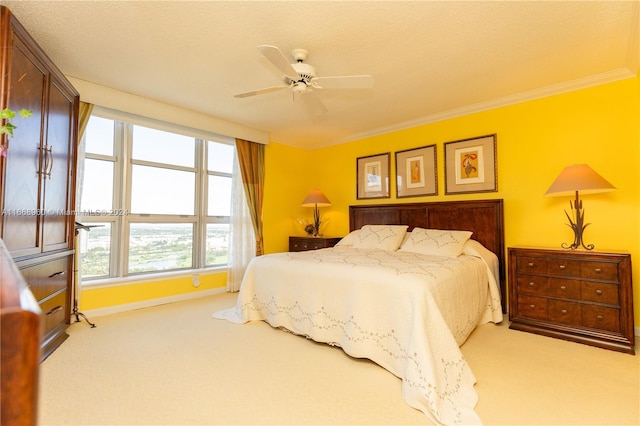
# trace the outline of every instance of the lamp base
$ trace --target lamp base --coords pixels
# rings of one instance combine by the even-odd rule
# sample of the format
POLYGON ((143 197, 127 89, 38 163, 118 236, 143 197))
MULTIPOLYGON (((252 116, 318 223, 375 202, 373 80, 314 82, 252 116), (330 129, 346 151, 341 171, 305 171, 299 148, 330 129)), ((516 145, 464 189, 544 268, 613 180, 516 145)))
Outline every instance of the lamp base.
POLYGON ((593 250, 595 246, 592 244, 585 244, 583 240, 583 231, 590 223, 584 223, 584 211, 582 208, 582 202, 579 198, 577 190, 575 194, 576 198, 573 204, 570 200, 571 212, 571 216, 564 210, 569 222, 567 226, 571 227, 574 232, 574 240, 572 244, 561 243, 562 249, 574 250, 578 249, 582 246, 586 250, 593 250))

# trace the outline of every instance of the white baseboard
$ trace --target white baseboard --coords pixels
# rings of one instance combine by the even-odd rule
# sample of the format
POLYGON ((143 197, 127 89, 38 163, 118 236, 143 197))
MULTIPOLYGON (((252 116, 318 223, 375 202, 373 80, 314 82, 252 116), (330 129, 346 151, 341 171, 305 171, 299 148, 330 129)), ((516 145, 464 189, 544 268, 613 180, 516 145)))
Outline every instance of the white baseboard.
MULTIPOLYGON (((125 312, 145 308, 171 303, 199 298, 224 293, 226 288, 216 288, 214 289, 201 291, 160 298, 153 299, 137 302, 107 307, 84 311, 82 313, 92 320, 97 317, 125 312)), ((74 320, 72 317, 72 323, 74 320)))

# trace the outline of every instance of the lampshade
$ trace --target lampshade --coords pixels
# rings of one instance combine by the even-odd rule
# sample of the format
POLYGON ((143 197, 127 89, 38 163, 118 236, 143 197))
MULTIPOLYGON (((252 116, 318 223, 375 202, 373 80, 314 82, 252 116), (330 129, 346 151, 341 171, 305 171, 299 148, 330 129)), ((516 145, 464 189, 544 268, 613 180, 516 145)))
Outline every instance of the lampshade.
POLYGON ((326 207, 331 205, 331 204, 327 197, 319 190, 313 188, 309 193, 302 203, 301 207, 326 207))
POLYGON ((587 164, 576 164, 564 168, 559 175, 546 192, 545 195, 556 196, 562 196, 573 195, 577 190, 582 194, 591 194, 612 191, 616 189, 615 187, 592 169, 587 164))

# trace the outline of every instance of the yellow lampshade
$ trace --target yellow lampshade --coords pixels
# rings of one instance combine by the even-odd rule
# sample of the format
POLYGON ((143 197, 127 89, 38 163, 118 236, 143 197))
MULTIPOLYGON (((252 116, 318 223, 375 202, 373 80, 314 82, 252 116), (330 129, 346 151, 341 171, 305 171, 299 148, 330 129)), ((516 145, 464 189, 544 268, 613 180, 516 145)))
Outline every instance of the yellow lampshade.
POLYGON ((556 196, 561 196, 574 195, 577 190, 582 194, 591 194, 612 191, 616 189, 614 186, 597 173, 586 164, 576 164, 564 168, 546 192, 545 195, 556 196))
POLYGON ((327 197, 319 190, 313 188, 309 193, 302 203, 301 207, 326 207, 331 205, 331 204, 327 197))

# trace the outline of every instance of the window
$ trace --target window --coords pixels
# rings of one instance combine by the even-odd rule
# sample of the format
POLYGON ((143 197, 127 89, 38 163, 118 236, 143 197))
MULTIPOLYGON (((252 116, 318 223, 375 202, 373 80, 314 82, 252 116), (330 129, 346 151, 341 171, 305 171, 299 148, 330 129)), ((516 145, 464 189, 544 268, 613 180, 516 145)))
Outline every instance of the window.
POLYGON ((213 141, 187 135, 184 129, 174 132, 165 125, 154 127, 94 115, 90 118, 85 135, 85 165, 82 178, 79 214, 77 220, 91 228, 80 233, 80 255, 82 279, 86 282, 92 279, 124 277, 132 275, 227 265, 233 163, 236 150, 230 140, 213 141))

